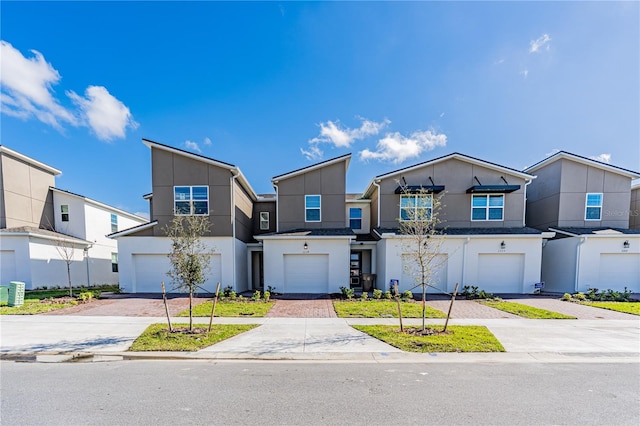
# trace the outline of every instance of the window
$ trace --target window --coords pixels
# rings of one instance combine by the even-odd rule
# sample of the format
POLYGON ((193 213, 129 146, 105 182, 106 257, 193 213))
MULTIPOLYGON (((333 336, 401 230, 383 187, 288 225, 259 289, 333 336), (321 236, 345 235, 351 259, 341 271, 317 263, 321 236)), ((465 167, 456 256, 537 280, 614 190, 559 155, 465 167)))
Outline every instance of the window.
POLYGON ((356 230, 360 230, 362 227, 362 209, 360 208, 350 208, 349 211, 349 224, 350 228, 356 230))
POLYGON ((586 197, 585 220, 601 220, 603 197, 603 193, 587 193, 586 197))
POLYGON ((111 232, 113 233, 118 231, 118 218, 116 214, 111 214, 111 232))
POLYGON ((472 221, 503 221, 504 201, 504 194, 499 194, 493 195, 472 195, 472 221))
POLYGON ((400 220, 403 221, 418 220, 423 221, 430 220, 431 218, 433 202, 431 195, 411 194, 401 195, 400 202, 400 220))
POLYGON ((260 230, 268 230, 269 228, 269 212, 261 212, 259 213, 260 221, 260 230))
POLYGON ((116 253, 111 253, 111 260, 112 272, 118 272, 118 254, 116 253))
POLYGON ((305 195, 305 222, 321 222, 321 195, 305 195))
POLYGON ((174 186, 174 215, 208 215, 209 213, 208 186, 174 186))
POLYGON ((69 220, 69 206, 67 205, 61 205, 61 209, 62 219, 63 222, 68 222, 69 220))

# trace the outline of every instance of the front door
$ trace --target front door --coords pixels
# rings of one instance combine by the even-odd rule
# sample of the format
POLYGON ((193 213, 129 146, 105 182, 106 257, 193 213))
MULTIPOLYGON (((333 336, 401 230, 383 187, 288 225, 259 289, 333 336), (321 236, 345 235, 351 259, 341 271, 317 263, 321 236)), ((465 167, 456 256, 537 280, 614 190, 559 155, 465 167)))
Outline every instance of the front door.
POLYGON ((361 279, 362 277, 362 252, 351 252, 350 257, 350 288, 362 288, 362 283, 361 279))

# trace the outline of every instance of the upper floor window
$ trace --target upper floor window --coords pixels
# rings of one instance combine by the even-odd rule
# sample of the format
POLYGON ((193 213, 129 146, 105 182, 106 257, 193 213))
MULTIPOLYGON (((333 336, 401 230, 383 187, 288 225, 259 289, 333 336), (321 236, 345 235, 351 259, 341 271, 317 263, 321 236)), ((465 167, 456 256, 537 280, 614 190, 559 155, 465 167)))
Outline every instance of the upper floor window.
POLYGON ((321 195, 305 195, 305 222, 321 222, 321 195))
POLYGON ((417 220, 422 221, 431 220, 433 200, 431 195, 417 194, 402 194, 400 200, 400 221, 406 221, 417 220))
POLYGON ((349 208, 349 225, 351 229, 358 230, 362 229, 362 209, 360 208, 349 208))
POLYGON ((117 232, 118 230, 118 218, 116 214, 111 214, 111 232, 117 232))
POLYGON ((62 221, 64 222, 68 222, 69 220, 69 206, 67 205, 61 205, 61 213, 62 221))
POLYGON ((111 253, 111 258, 112 272, 118 272, 118 254, 116 253, 111 253))
POLYGON ((504 194, 488 194, 484 195, 472 195, 472 221, 502 221, 504 216, 504 194))
POLYGON ((209 207, 208 186, 174 186, 174 215, 209 215, 209 207))
POLYGON ((259 213, 260 225, 260 230, 268 230, 269 228, 269 212, 261 212, 259 213))
POLYGON ((601 220, 602 211, 603 195, 602 193, 586 193, 585 220, 601 220))

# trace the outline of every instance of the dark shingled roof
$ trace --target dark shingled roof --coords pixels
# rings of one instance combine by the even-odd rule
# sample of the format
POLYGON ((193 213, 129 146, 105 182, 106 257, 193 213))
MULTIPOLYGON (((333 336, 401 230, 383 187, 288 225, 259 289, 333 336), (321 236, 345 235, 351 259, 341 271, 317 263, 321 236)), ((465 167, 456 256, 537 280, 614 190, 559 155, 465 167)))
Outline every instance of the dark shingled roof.
POLYGON ((373 235, 371 233, 369 234, 356 234, 356 242, 374 242, 379 240, 379 238, 377 238, 373 235))
POLYGON ((292 236, 356 236, 350 228, 327 228, 325 229, 298 229, 283 231, 275 233, 263 234, 261 236, 287 235, 292 236))
MULTIPOLYGON (((491 228, 446 228, 442 230, 442 234, 447 235, 522 235, 524 234, 529 235, 541 234, 543 231, 528 227, 507 228, 501 227, 493 227, 491 228)), ((376 231, 381 234, 386 233, 392 233, 397 235, 401 235, 400 228, 376 228, 376 231)))
POLYGON ((591 234, 596 235, 602 235, 607 233, 601 231, 614 231, 609 235, 616 235, 615 232, 626 235, 640 235, 640 229, 627 229, 604 227, 587 228, 575 227, 552 227, 552 229, 556 229, 577 235, 587 235, 591 234))

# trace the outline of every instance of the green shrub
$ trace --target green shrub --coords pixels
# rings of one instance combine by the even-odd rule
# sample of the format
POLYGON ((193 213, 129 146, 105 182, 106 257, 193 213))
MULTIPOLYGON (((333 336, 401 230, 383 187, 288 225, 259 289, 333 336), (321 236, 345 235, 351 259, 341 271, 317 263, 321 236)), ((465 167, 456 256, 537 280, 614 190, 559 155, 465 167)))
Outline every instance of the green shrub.
POLYGON ((373 292, 373 298, 378 300, 382 298, 382 294, 383 294, 382 290, 378 289, 374 289, 373 292))
POLYGON ((230 286, 226 286, 223 290, 223 297, 227 297, 227 298, 231 297, 231 292, 232 294, 233 290, 232 286, 228 285, 230 286))
POLYGON ((266 289, 266 292, 273 293, 275 293, 276 287, 271 287, 273 286, 268 285, 266 289))
POLYGON ((236 300, 237 296, 237 293, 235 291, 231 290, 229 293, 228 297, 232 300, 236 300))
POLYGON ((261 292, 258 290, 257 290, 253 293, 252 300, 256 302, 260 300, 261 298, 261 292))
POLYGON ((623 292, 620 292, 609 289, 605 291, 599 292, 598 288, 589 288, 587 292, 586 299, 593 301, 615 301, 624 302, 628 301, 632 293, 625 287, 623 292))
POLYGON ((361 296, 361 300, 364 301, 368 300, 368 292, 362 292, 361 296))
POLYGON ((391 291, 388 291, 384 292, 384 299, 390 300, 391 298, 392 300, 392 295, 391 291))
POLYGON ((343 297, 350 300, 351 299, 354 297, 355 293, 354 289, 342 286, 341 288, 340 286, 341 293, 343 297))
POLYGON ((564 293, 564 294, 561 299, 561 300, 566 301, 570 301, 572 297, 571 294, 567 293, 564 293))
MULTIPOLYGON (((237 301, 240 302, 245 302, 245 297, 243 295, 239 295, 238 297, 237 295, 237 301)), ((236 298, 234 297, 233 296, 232 300, 236 300, 236 298)), ((233 292, 231 293, 235 296, 235 292, 233 292)))
POLYGON ((402 294, 401 296, 402 300, 406 301, 414 299, 413 298, 413 293, 409 290, 405 290, 402 294))
POLYGON ((264 291, 263 294, 263 298, 265 302, 268 302, 270 300, 271 292, 269 291, 264 291))
POLYGON ((78 299, 83 302, 87 302, 92 300, 93 296, 93 292, 89 291, 83 291, 78 294, 77 299, 78 299))
POLYGON ((586 295, 584 293, 580 292, 575 294, 574 293, 573 298, 576 300, 581 301, 585 301, 586 299, 586 295))

